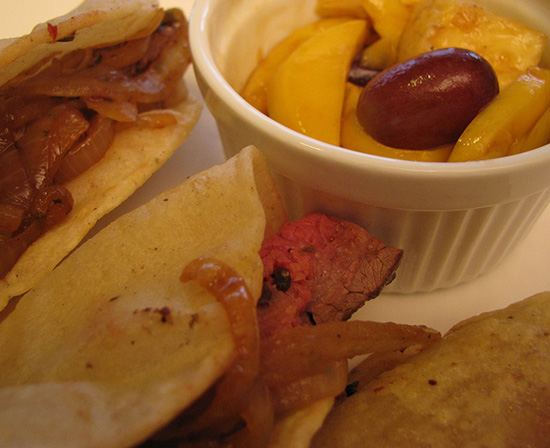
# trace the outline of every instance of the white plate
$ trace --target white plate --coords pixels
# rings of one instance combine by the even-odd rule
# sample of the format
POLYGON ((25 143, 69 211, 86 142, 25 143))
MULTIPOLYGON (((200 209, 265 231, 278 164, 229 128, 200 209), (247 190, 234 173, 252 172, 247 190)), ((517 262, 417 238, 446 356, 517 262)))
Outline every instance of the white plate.
MULTIPOLYGON (((500 308, 538 292, 550 289, 550 206, 544 212, 528 236, 506 260, 487 274, 471 282, 448 289, 425 293, 405 295, 385 294, 367 304, 357 313, 356 318, 427 325, 444 332, 460 320, 485 311, 500 308)), ((223 162, 224 158, 214 119, 205 107, 199 122, 188 139, 159 171, 127 201, 100 222, 94 232, 122 214, 128 212, 164 190, 183 182, 187 177, 211 166, 223 162)), ((73 0, 58 0, 54 3, 41 0, 26 0, 20 3, 9 0, 0 0, 0 37, 12 37, 27 33, 34 25, 67 12, 80 2, 73 0)), ((169 0, 160 3, 165 7, 176 6, 182 8, 189 18, 194 0, 169 0)), ((196 97, 200 95, 191 69, 186 76, 191 91, 196 97)))

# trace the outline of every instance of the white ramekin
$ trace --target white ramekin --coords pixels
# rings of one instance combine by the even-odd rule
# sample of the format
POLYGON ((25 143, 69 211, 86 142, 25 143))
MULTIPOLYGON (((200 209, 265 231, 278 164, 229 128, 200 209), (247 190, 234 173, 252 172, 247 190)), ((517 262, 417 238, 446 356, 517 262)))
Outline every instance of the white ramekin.
MULTIPOLYGON (((197 81, 206 104, 216 121, 225 153, 229 157, 247 145, 254 144, 266 155, 290 215, 296 217, 313 210, 334 214, 357 222, 387 244, 403 248, 405 253, 396 279, 387 290, 401 293, 425 291, 452 286, 472 279, 496 265, 523 239, 550 200, 550 144, 523 154, 485 161, 450 163, 414 162, 390 159, 356 152, 326 144, 304 136, 277 123, 250 106, 238 93, 258 61, 274 44, 294 29, 314 19, 315 0, 197 0, 192 11, 190 26, 190 40, 197 81)), ((484 0, 483 4, 504 14, 508 14, 550 35, 550 2, 543 0, 484 0)), ((548 50, 545 55, 546 66, 550 60, 548 50)))

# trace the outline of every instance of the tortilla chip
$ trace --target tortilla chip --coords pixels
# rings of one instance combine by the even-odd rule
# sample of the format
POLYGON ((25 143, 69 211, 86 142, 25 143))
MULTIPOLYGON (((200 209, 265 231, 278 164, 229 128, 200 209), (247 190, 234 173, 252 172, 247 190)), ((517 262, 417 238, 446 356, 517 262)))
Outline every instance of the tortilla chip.
POLYGON ((550 314, 550 291, 531 297, 501 310, 483 314, 460 323, 439 342, 430 346, 407 362, 384 374, 335 407, 314 440, 313 447, 350 447, 363 446, 386 447, 404 446, 411 447, 504 447, 538 447, 547 446, 550 439, 550 314))
MULTIPOLYGON (((115 140, 105 156, 98 163, 66 185, 74 198, 74 208, 64 221, 44 234, 28 248, 5 278, 0 280, 0 310, 5 307, 10 299, 26 292, 43 278, 79 243, 98 220, 125 200, 157 170, 163 165, 188 136, 199 119, 202 107, 198 100, 188 97, 172 109, 146 112, 140 115, 168 114, 174 117, 174 123, 157 129, 128 125, 116 135, 115 140)), ((52 38, 47 33, 46 24, 38 25, 31 34, 22 38, 0 51, 0 83, 20 72, 36 63, 44 54, 64 52, 119 40, 135 35, 157 23, 159 9, 155 1, 104 1, 88 0, 72 13, 50 22, 58 27, 58 39, 74 35, 74 39, 68 42, 51 42, 52 38)))
POLYGON ((192 260, 204 256, 214 257, 231 266, 244 278, 255 297, 260 297, 263 268, 258 252, 267 230, 278 227, 286 216, 262 155, 251 146, 224 164, 201 173, 115 221, 79 247, 34 289, 22 297, 0 325, 0 446, 36 447, 124 447, 138 443, 165 425, 203 393, 225 370, 234 357, 234 345, 225 312, 213 296, 193 282, 183 284, 179 279, 183 267, 192 260))

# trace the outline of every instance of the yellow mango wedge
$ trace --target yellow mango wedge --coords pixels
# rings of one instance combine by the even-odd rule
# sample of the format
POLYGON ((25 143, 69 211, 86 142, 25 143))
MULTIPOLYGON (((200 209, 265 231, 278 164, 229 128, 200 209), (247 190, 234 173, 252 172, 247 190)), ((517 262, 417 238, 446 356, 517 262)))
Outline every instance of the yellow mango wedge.
POLYGON ((268 86, 268 113, 270 117, 282 124, 298 132, 331 144, 340 145, 341 116, 343 106, 346 81, 351 63, 365 41, 368 28, 366 20, 350 20, 317 33, 297 48, 279 67, 273 75, 268 86))
POLYGON ((345 22, 348 18, 328 18, 321 19, 298 29, 278 43, 259 64, 250 76, 245 86, 241 92, 241 96, 254 107, 263 113, 267 115, 267 86, 276 68, 300 45, 316 33, 335 25, 345 22))
POLYGON ((510 148, 508 155, 512 155, 526 152, 547 144, 550 142, 550 109, 547 109, 541 116, 530 131, 516 140, 510 148))
POLYGON ((362 0, 318 0, 316 7, 316 14, 322 17, 326 17, 345 16, 366 19, 367 17, 367 13, 362 5, 362 0))
POLYGON ((372 21, 374 28, 380 37, 380 40, 373 46, 366 47, 362 57, 362 65, 371 68, 384 69, 396 62, 398 47, 402 32, 411 14, 414 1, 409 5, 405 4, 400 0, 362 0, 362 5, 365 10, 372 21), (386 59, 383 67, 367 65, 373 60, 379 60, 380 50, 382 48, 386 59), (374 53, 377 55, 370 55, 374 53))
MULTIPOLYGON (((550 106, 550 70, 534 66, 498 94, 491 103, 477 115, 465 130, 457 142, 449 158, 449 162, 456 162, 487 159, 501 157, 512 154, 513 150, 524 137, 529 134, 539 120, 550 106)), ((515 148, 515 152, 522 151, 515 148)))
POLYGON ((514 154, 528 151, 550 143, 550 107, 542 115, 531 130, 521 142, 521 145, 517 145, 513 148, 511 153, 514 154))
POLYGON ((452 145, 448 145, 433 149, 427 150, 411 150, 394 148, 386 146, 376 141, 364 131, 357 118, 356 111, 356 107, 362 88, 351 83, 347 83, 346 90, 346 98, 342 117, 341 138, 341 146, 345 148, 369 154, 403 160, 434 162, 446 162, 452 150, 452 145))

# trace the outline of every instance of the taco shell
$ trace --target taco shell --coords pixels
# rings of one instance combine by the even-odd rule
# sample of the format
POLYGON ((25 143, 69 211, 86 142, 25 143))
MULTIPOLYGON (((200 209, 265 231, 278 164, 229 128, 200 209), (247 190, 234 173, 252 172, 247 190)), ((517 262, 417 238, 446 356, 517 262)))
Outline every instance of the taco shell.
POLYGON ((546 447, 550 438, 550 302, 550 292, 544 292, 502 309, 471 318, 457 325, 443 338, 403 364, 381 375, 335 406, 312 443, 312 447, 393 447, 397 446, 418 447, 546 447))
POLYGON ((118 219, 80 246, 34 289, 9 306, 0 317, 0 446, 37 447, 125 447, 139 443, 169 422, 214 383, 234 358, 234 344, 225 312, 213 296, 195 282, 183 283, 179 279, 183 267, 192 260, 204 256, 213 257, 229 265, 243 277, 255 297, 259 297, 262 286, 262 264, 258 251, 265 235, 277 229, 286 217, 265 161, 255 148, 249 147, 226 163, 194 176, 180 186, 160 195, 141 207, 118 219))
MULTIPOLYGON (((27 291, 34 286, 52 270, 83 238, 99 219, 124 201, 158 169, 162 166, 187 137, 198 120, 202 107, 200 102, 184 94, 181 101, 169 109, 151 110, 141 115, 169 114, 173 118, 163 127, 155 128, 129 124, 119 130, 112 145, 101 160, 85 172, 66 184, 74 199, 74 208, 62 223, 47 231, 28 248, 8 274, 0 282, 0 309, 4 308, 10 299, 27 291)), ((0 41, 0 87, 26 74, 39 62, 78 49, 105 45, 142 35, 158 25, 164 14, 156 2, 140 0, 87 0, 79 7, 67 15, 36 26, 30 34, 22 37, 0 41)))

